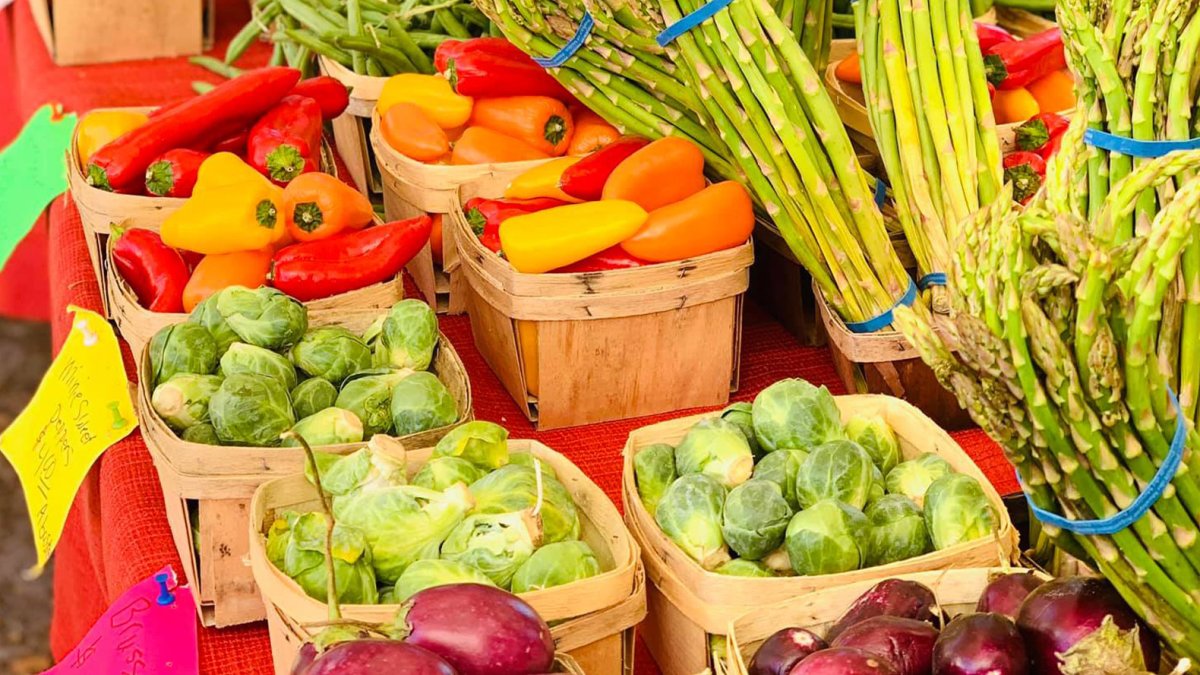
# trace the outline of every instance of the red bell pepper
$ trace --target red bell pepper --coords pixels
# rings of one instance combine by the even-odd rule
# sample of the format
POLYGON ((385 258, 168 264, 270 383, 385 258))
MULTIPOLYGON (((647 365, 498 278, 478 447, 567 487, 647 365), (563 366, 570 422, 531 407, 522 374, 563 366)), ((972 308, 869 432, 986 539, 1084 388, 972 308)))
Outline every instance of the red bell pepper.
POLYGON ((1005 29, 997 25, 978 21, 975 24, 977 36, 981 50, 985 53, 994 46, 1005 43, 1017 41, 1017 38, 1005 29))
POLYGON ((291 91, 290 95, 310 97, 315 100, 320 106, 322 117, 327 121, 339 116, 345 111, 349 103, 349 90, 345 85, 334 78, 327 76, 319 76, 300 81, 291 91))
POLYGON ((618 244, 577 262, 554 270, 550 273, 582 273, 634 268, 650 264, 630 255, 618 244))
POLYGON ((467 50, 460 55, 449 60, 446 67, 445 75, 456 92, 461 95, 480 98, 523 96, 545 96, 555 98, 566 103, 574 102, 574 98, 562 85, 524 53, 521 59, 478 50, 467 50))
POLYGON ((315 300, 347 292, 392 279, 424 247, 430 236, 432 221, 427 214, 409 219, 380 225, 326 239, 287 246, 274 255, 269 279, 274 287, 301 301, 315 300))
POLYGON ((631 155, 651 142, 647 139, 635 136, 625 136, 582 159, 565 170, 559 180, 559 188, 572 197, 586 201, 593 201, 601 199, 605 183, 616 167, 631 155))
POLYGON ((551 198, 541 198, 525 200, 511 199, 486 199, 477 197, 467 201, 463 207, 468 222, 484 247, 494 252, 501 253, 499 229, 501 223, 511 217, 532 213, 568 204, 566 202, 551 198))
POLYGON ((1013 186, 1013 198, 1021 204, 1027 204, 1042 186, 1046 173, 1046 162, 1037 153, 1021 151, 1012 153, 1004 157, 1003 162, 1005 182, 1011 182, 1013 186))
POLYGON ((988 81, 1001 90, 1019 89, 1050 73, 1066 68, 1067 64, 1061 29, 1056 27, 1022 40, 994 45, 985 55, 985 69, 988 81))
POLYGON ((466 40, 458 40, 452 39, 443 41, 435 50, 434 57, 434 67, 440 73, 445 73, 450 62, 469 52, 482 52, 519 61, 532 60, 519 48, 503 37, 482 37, 466 40))
POLYGON ((113 231, 112 257, 117 271, 136 294, 141 305, 152 312, 171 313, 183 313, 182 294, 190 276, 189 268, 178 251, 164 243, 158 233, 147 229, 125 229, 114 226, 113 231))
POLYGON ((313 98, 289 95, 283 99, 257 122, 250 131, 247 142, 247 160, 249 164, 279 185, 285 185, 300 174, 318 170, 321 136, 323 132, 321 110, 319 105, 313 98))
POLYGON ((108 190, 116 190, 142 184, 147 166, 161 154, 172 149, 190 146, 213 130, 234 120, 248 124, 278 103, 299 80, 300 72, 294 68, 275 67, 255 70, 221 84, 208 93, 183 102, 150 119, 148 123, 128 133, 94 153, 87 168, 88 184, 108 190))
POLYGON ((1038 151, 1054 139, 1066 131, 1069 125, 1069 121, 1061 115, 1054 113, 1041 113, 1023 123, 1015 130, 1016 144, 1019 150, 1033 152, 1038 151))
POLYGON ((198 172, 202 162, 209 157, 209 153, 186 149, 177 149, 166 152, 147 168, 145 183, 148 193, 162 197, 184 198, 190 197, 198 176, 198 172))

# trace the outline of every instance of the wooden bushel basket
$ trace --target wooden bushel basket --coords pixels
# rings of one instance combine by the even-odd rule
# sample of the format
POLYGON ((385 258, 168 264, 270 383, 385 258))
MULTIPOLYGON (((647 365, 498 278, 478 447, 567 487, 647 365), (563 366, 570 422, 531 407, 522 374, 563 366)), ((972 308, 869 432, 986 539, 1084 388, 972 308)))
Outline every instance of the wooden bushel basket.
MULTIPOLYGON (((640 554, 611 500, 570 460, 534 440, 509 440, 510 453, 531 453, 551 466, 576 503, 582 526, 582 539, 591 546, 604 571, 600 575, 562 586, 520 595, 551 625, 558 650, 569 654, 588 675, 631 675, 633 629, 646 615, 645 580, 638 559, 640 554)), ((309 511, 319 508, 316 489, 300 474, 264 483, 254 494, 249 515, 250 561, 266 608, 276 675, 287 675, 301 645, 316 631, 305 627, 328 619, 327 605, 312 598, 267 559, 264 536, 279 513, 285 510, 309 511)), ((346 618, 376 623, 392 620, 399 605, 344 605, 341 610, 346 618)), ((431 457, 432 447, 404 453, 411 476, 431 457)))
POLYGON ((869 583, 902 574, 953 567, 989 566, 1016 559, 1018 538, 999 494, 971 458, 940 428, 911 405, 892 397, 855 395, 834 397, 845 421, 855 415, 880 415, 896 433, 905 460, 932 451, 950 463, 954 470, 977 479, 992 504, 1000 524, 996 535, 898 562, 840 574, 770 578, 730 577, 706 571, 667 538, 646 510, 638 495, 633 467, 633 456, 655 442, 676 445, 696 422, 720 414, 714 413, 687 417, 637 429, 631 433, 624 449, 622 495, 626 524, 640 547, 649 582, 647 592, 649 615, 642 627, 642 635, 665 675, 692 675, 710 667, 709 634, 726 635, 729 621, 761 605, 765 597, 777 601, 801 599, 815 591, 857 583, 869 583))
POLYGON ((215 2, 211 0, 123 0, 119 2, 96 2, 92 0, 30 0, 29 5, 35 23, 55 63, 60 66, 105 63, 120 61, 194 55, 211 45, 215 26, 215 2))
MULTIPOLYGON (((140 352, 138 406, 139 423, 158 472, 169 524, 187 579, 191 582, 203 625, 221 627, 263 620, 266 612, 246 558, 249 548, 245 527, 254 490, 266 481, 303 472, 305 459, 301 448, 269 448, 201 445, 184 441, 152 410, 148 348, 140 352)), ((455 427, 473 418, 469 381, 465 370, 451 343, 442 336, 431 369, 446 386, 458 404, 459 420, 450 426, 398 438, 402 442, 418 448, 433 444, 455 427)), ((353 318, 328 322, 361 332, 377 314, 360 313, 353 318)), ((347 454, 365 445, 359 443, 318 447, 321 451, 347 454)))

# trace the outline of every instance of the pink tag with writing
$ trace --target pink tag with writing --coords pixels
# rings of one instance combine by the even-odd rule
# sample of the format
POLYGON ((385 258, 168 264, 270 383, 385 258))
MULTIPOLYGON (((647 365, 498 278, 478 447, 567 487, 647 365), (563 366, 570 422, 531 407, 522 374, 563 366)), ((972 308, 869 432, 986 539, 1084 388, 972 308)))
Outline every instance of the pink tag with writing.
POLYGON ((112 605, 71 653, 43 675, 160 675, 195 675, 198 671, 196 612, 190 589, 186 586, 179 586, 173 569, 168 566, 152 577, 133 586, 112 605))

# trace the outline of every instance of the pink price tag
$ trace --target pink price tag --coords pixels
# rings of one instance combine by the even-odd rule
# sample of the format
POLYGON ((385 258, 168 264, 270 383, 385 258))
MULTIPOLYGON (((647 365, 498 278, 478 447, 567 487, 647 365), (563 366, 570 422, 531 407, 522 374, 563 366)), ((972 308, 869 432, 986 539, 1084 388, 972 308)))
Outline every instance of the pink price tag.
POLYGON ((43 675, 197 675, 198 669, 196 614, 190 588, 178 585, 174 570, 168 566, 152 577, 133 586, 112 605, 71 653, 43 675))

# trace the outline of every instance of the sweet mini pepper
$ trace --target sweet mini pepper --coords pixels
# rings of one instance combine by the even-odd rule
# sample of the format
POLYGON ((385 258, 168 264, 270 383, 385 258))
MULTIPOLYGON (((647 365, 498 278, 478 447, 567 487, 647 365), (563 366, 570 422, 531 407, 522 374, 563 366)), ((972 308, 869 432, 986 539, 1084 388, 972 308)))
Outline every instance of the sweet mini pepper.
POLYGON ((516 270, 523 273, 543 273, 574 263, 606 249, 632 236, 645 222, 648 216, 645 210, 634 202, 614 199, 563 206, 507 219, 499 226, 501 244, 507 258, 516 270))
POLYGON ((385 83, 375 108, 383 116, 396 103, 412 103, 420 108, 443 129, 452 129, 463 125, 470 119, 474 104, 473 99, 455 93, 446 79, 436 75, 427 75, 412 73, 405 73, 390 77, 385 83))
POLYGON ((228 153, 217 153, 202 163, 192 195, 181 208, 166 218, 161 229, 162 239, 169 246, 205 254, 215 254, 263 248, 280 240, 285 234, 282 190, 237 157, 228 153))
POLYGON ((273 249, 269 247, 260 250, 243 251, 205 256, 195 267, 182 292, 183 311, 190 312, 198 305, 213 294, 231 286, 241 286, 253 289, 267 284, 267 276, 270 269, 273 249))
POLYGON ((477 197, 467 201, 463 206, 467 221, 483 246, 496 253, 501 253, 499 234, 500 224, 512 217, 566 205, 567 202, 549 198, 526 200, 496 200, 477 197))
POLYGON ((1022 204, 1027 204, 1036 194, 1044 182, 1046 174, 1046 162, 1037 153, 1020 151, 1006 155, 1003 160, 1004 176, 1005 182, 1013 184, 1013 199, 1022 204))
POLYGON ((534 199, 547 197, 568 202, 576 202, 583 201, 565 193, 559 186, 565 172, 582 159, 578 157, 563 157, 542 164, 519 175, 505 188, 504 199, 534 199))
POLYGON ((139 304, 152 312, 175 313, 183 311, 182 295, 188 279, 188 267, 179 252, 165 244, 158 233, 145 229, 128 229, 114 226, 111 254, 116 270, 138 297, 139 304))
POLYGON ((724 181, 710 186, 687 198, 651 211, 646 221, 636 234, 621 242, 621 247, 634 257, 651 262, 667 262, 700 256, 741 245, 748 239, 754 228, 753 205, 744 187, 734 181, 724 181))
POLYGON ((633 201, 649 211, 685 198, 704 189, 706 182, 704 174, 704 157, 699 148, 692 142, 682 138, 669 136, 657 140, 636 151, 617 166, 608 177, 602 192, 603 199, 620 199, 633 201))
POLYGON ((103 146, 132 130, 146 124, 148 117, 145 113, 122 110, 101 110, 88 113, 79 121, 76 133, 76 153, 81 167, 86 167, 93 154, 103 146))
POLYGON ((347 230, 361 229, 371 223, 374 218, 374 211, 370 202, 364 195, 334 176, 321 173, 303 174, 292 180, 284 190, 284 212, 288 234, 297 241, 304 242, 326 238, 347 230))

